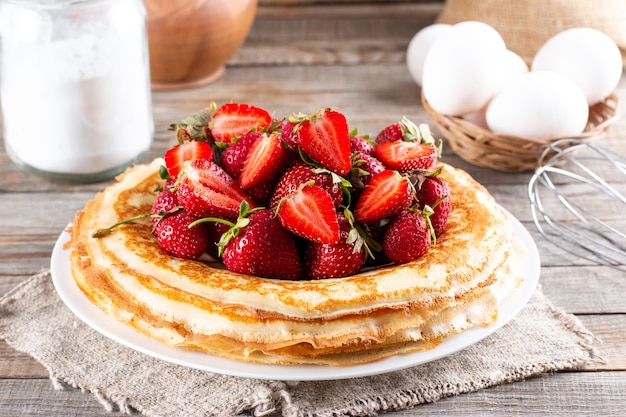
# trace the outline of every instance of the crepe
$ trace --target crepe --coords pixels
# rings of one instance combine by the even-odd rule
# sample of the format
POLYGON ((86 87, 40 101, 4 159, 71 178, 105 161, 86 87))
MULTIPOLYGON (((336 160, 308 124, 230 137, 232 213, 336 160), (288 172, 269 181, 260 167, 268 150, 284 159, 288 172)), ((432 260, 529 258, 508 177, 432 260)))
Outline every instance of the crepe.
POLYGON ((71 238, 66 247, 70 250, 72 275, 82 292, 103 311, 152 338, 169 345, 196 349, 226 358, 259 363, 349 365, 377 360, 387 356, 436 347, 445 337, 472 327, 490 325, 496 320, 500 303, 521 284, 522 278, 510 268, 520 254, 508 217, 487 191, 464 171, 444 164, 441 176, 449 183, 454 208, 449 217, 447 230, 425 256, 407 264, 386 266, 347 277, 321 280, 288 281, 262 278, 231 272, 209 258, 192 261, 171 256, 161 249, 151 231, 150 219, 120 226, 111 234, 101 238, 90 237, 95 230, 108 227, 119 220, 150 212, 160 180, 157 172, 163 161, 158 159, 149 164, 135 166, 119 177, 117 182, 96 195, 76 216, 70 229, 71 238))

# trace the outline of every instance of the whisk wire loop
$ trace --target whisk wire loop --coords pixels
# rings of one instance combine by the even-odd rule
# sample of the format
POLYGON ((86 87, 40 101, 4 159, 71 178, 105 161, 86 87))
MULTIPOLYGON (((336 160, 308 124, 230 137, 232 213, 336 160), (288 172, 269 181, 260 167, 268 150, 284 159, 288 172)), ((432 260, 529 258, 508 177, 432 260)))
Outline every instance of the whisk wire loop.
POLYGON ((623 156, 605 148, 577 139, 564 139, 555 142, 542 149, 538 166, 528 183, 528 195, 530 202, 532 219, 540 234, 553 244, 568 252, 595 263, 626 269, 626 233, 610 219, 603 220, 593 213, 601 205, 610 210, 621 211, 619 205, 626 205, 626 196, 616 187, 625 184, 626 170, 626 161, 623 156), (602 195, 609 196, 608 202, 601 198, 602 195))

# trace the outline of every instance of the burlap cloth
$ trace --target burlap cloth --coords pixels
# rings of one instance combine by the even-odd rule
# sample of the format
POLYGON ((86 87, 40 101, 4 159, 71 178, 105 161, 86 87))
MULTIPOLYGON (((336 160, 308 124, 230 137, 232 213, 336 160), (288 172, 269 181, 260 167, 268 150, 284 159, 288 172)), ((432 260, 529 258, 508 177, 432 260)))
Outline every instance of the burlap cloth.
POLYGON ((443 10, 437 18, 437 22, 452 24, 468 20, 478 20, 489 24, 495 28, 505 40, 507 47, 522 57, 528 62, 531 62, 538 49, 552 36, 566 29, 577 27, 589 27, 597 29, 605 33, 615 41, 622 53, 623 64, 626 69, 626 2, 622 0, 495 0, 446 0, 443 10))
POLYGON ((361 416, 374 415, 383 411, 404 409, 450 396, 474 391, 502 383, 508 383, 546 372, 580 368, 597 358, 592 345, 594 338, 575 317, 555 308, 538 289, 522 312, 504 327, 479 343, 446 358, 404 370, 377 376, 335 381, 290 383, 225 376, 183 367, 150 357, 125 347, 97 333, 74 316, 56 294, 50 274, 46 271, 30 278, 0 299, 0 337, 16 349, 28 353, 46 367, 56 388, 62 389, 69 386, 92 392, 107 409, 155 417, 255 415, 314 416, 361 416))

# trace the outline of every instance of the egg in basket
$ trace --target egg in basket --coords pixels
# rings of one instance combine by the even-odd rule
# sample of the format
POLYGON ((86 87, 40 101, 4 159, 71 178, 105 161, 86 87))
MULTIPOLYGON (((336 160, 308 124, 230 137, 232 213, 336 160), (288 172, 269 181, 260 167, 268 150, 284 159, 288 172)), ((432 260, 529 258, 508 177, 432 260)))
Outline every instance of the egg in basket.
POLYGON ((618 117, 619 99, 614 93, 622 74, 622 62, 620 50, 611 38, 599 30, 588 28, 574 28, 563 31, 546 41, 529 64, 507 47, 503 39, 493 27, 477 21, 466 21, 454 25, 436 24, 424 28, 413 37, 407 51, 407 64, 412 76, 421 87, 422 103, 442 135, 447 138, 452 149, 465 160, 476 165, 508 172, 524 172, 536 168, 539 148, 561 138, 591 139, 600 136, 618 117))

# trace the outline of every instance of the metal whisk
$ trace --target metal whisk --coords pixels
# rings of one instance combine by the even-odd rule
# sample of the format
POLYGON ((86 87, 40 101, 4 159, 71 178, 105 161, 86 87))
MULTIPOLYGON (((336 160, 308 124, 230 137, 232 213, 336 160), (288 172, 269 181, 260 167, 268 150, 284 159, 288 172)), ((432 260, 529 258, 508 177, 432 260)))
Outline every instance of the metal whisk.
POLYGON ((576 139, 564 139, 555 142, 544 149, 539 159, 539 166, 528 183, 528 196, 530 200, 532 217, 539 232, 549 241, 566 251, 598 264, 609 265, 622 269, 626 267, 626 158, 608 149, 576 139))

